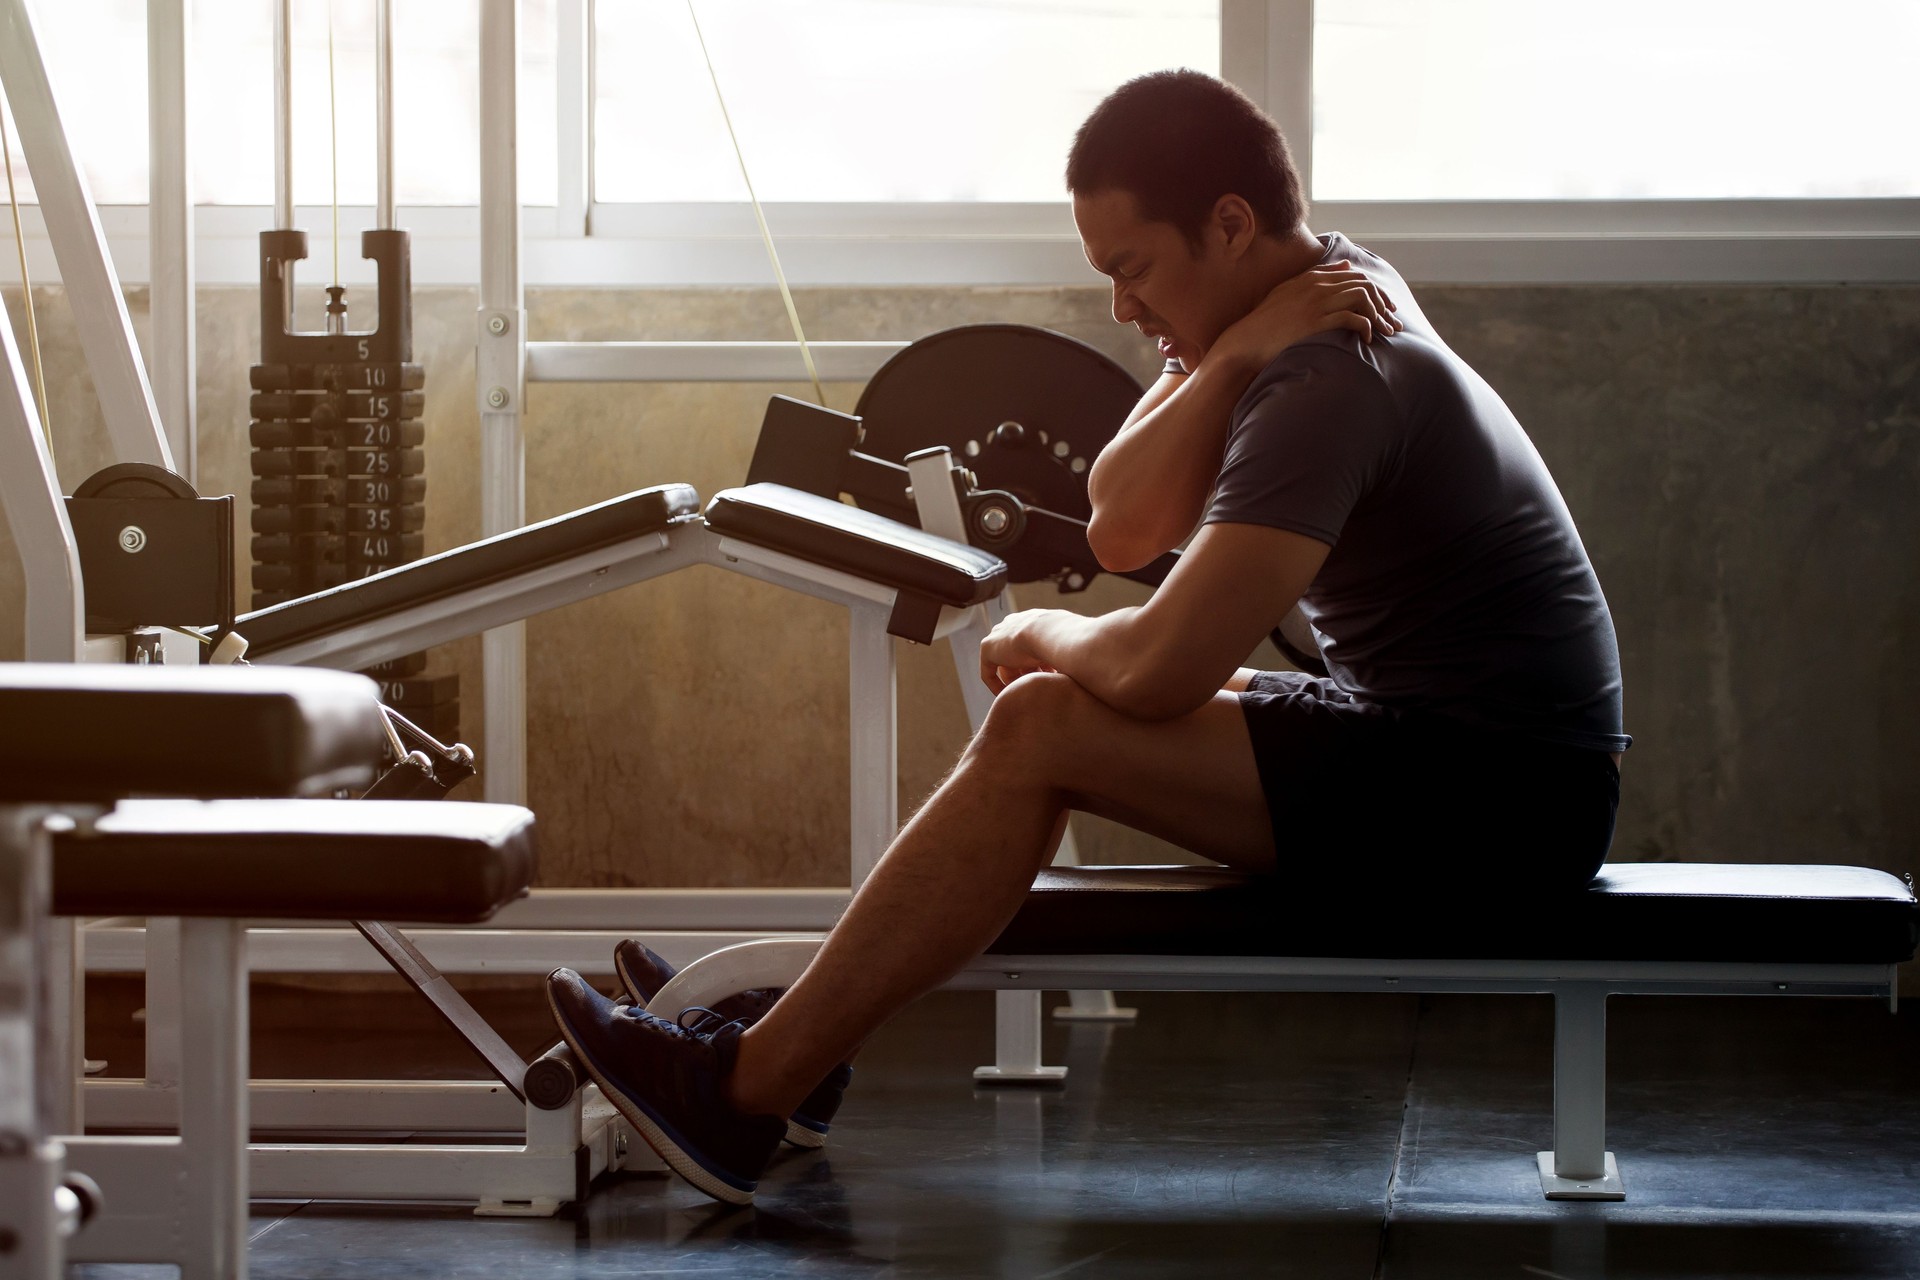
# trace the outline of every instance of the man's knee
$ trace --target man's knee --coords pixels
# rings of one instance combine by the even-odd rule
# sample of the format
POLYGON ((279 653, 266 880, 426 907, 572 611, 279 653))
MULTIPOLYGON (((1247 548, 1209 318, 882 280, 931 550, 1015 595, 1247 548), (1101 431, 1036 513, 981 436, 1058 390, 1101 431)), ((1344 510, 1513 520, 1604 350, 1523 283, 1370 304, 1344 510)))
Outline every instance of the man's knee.
POLYGON ((1010 765, 1032 772, 1037 778, 1047 764, 1057 764, 1086 731, 1087 713, 1097 707, 1097 701, 1072 679, 1055 673, 1034 673, 1017 679, 997 696, 989 714, 968 751, 981 764, 1010 765))

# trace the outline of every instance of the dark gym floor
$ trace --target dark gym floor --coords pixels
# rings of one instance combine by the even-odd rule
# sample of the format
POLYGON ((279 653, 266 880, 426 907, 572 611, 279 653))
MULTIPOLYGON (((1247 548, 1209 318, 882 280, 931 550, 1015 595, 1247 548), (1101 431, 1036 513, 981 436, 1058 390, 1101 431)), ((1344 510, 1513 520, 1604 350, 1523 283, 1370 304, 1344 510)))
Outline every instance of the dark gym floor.
MULTIPOLYGON (((452 1207, 256 1204, 250 1259, 258 1279, 350 1277, 854 1276, 1427 1278, 1920 1277, 1920 1018, 1865 1000, 1615 998, 1610 1007, 1609 1147, 1617 1153, 1630 1199, 1620 1204, 1547 1203, 1540 1194, 1533 1153, 1551 1142, 1551 1006, 1545 998, 1282 995, 1139 995, 1137 1026, 1049 1025, 1048 1059, 1071 1067, 1066 1088, 1036 1091, 975 1089, 969 1069, 991 1057, 991 996, 943 993, 919 1003, 871 1042, 826 1151, 778 1156, 752 1209, 724 1209, 664 1173, 604 1179, 588 1205, 551 1220, 481 1219, 452 1207)), ((397 995, 286 995, 256 1002, 256 1073, 325 1074, 315 1047, 350 1050, 349 1028, 377 1027, 393 1075, 471 1074, 461 1050, 397 995)), ((114 1074, 137 1071, 129 983, 96 983, 88 1051, 113 1059, 114 1074)), ((532 990, 477 999, 523 1049, 550 1037, 532 990)), ((121 1280, 175 1274, 171 1268, 73 1267, 73 1276, 121 1280)))

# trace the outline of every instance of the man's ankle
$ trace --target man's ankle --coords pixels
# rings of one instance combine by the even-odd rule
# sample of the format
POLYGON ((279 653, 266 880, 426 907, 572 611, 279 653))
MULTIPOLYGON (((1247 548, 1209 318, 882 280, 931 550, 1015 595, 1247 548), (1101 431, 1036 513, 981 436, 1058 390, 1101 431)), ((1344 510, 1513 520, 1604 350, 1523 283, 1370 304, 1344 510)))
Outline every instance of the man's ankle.
POLYGON ((792 1111, 792 1106, 782 1106, 777 1073, 770 1070, 772 1063, 763 1038, 756 1034, 758 1027, 746 1029, 739 1039, 732 1068, 724 1084, 724 1095, 735 1110, 745 1115, 776 1115, 784 1117, 792 1111))

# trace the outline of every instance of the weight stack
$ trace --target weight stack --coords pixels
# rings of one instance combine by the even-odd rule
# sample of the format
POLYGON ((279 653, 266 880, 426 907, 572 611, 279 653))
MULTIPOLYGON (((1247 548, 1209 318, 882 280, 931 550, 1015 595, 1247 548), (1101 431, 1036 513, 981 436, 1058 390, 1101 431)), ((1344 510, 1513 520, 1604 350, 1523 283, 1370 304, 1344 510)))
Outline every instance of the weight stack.
MULTIPOLYGON (((411 361, 406 232, 363 232, 363 254, 379 264, 380 324, 363 334, 345 331, 345 290, 330 288, 329 333, 295 333, 288 324, 292 263, 306 256, 305 233, 278 230, 262 234, 262 362, 251 369, 252 606, 258 610, 409 563, 424 554, 424 369, 411 361)), ((428 733, 449 744, 459 737, 457 675, 429 672, 427 654, 411 654, 365 671, 381 685, 383 699, 428 733)))

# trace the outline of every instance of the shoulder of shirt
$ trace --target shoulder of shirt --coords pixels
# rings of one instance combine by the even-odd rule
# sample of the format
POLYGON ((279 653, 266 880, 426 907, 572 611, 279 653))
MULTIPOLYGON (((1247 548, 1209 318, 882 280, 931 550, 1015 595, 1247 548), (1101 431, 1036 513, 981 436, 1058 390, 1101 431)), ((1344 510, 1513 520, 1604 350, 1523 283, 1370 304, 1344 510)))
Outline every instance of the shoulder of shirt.
POLYGON ((1310 336, 1285 349, 1256 376, 1243 397, 1244 403, 1283 384, 1305 381, 1314 376, 1350 379, 1387 389, 1385 378, 1358 335, 1346 330, 1332 330, 1310 336))

